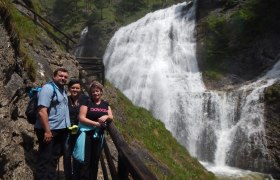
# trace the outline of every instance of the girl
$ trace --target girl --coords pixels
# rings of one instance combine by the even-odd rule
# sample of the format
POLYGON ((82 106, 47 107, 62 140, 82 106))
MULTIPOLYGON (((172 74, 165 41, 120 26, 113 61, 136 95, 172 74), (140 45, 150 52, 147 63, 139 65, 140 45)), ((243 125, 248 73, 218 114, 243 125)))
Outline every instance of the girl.
POLYGON ((84 162, 82 166, 81 173, 81 179, 89 180, 93 180, 97 179, 98 165, 101 153, 103 142, 103 132, 107 122, 113 121, 113 117, 111 109, 108 103, 101 98, 103 93, 103 86, 99 82, 95 81, 90 85, 90 94, 91 98, 85 104, 81 105, 80 110, 79 118, 80 122, 79 127, 81 131, 85 131, 86 135, 85 142, 85 149, 84 162))
POLYGON ((65 179, 68 180, 78 179, 79 173, 78 175, 79 163, 72 158, 72 154, 77 138, 78 125, 79 121, 78 117, 79 115, 80 105, 85 103, 84 102, 88 99, 88 97, 81 93, 81 85, 79 80, 75 79, 71 79, 68 84, 68 90, 70 94, 68 97, 68 103, 71 126, 68 129, 68 136, 64 149, 64 155, 63 159, 64 167, 65 179))

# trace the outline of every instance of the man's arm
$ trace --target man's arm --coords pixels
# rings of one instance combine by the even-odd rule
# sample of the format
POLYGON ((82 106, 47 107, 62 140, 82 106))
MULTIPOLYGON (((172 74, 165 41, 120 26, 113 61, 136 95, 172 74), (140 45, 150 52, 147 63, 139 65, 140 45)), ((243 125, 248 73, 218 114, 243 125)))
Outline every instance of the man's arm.
POLYGON ((52 139, 52 133, 49 126, 48 115, 48 111, 47 107, 41 106, 40 106, 38 111, 39 117, 39 119, 41 123, 42 127, 44 130, 44 141, 47 143, 51 141, 52 139))

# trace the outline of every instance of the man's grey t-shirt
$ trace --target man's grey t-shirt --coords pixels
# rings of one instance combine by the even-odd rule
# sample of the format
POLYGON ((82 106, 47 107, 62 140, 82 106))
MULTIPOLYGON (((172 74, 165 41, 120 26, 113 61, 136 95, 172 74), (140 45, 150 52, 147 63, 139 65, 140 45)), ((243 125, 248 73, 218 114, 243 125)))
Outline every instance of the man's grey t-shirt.
MULTIPOLYGON (((65 90, 61 89, 59 89, 53 82, 52 84, 48 83, 43 86, 41 91, 39 93, 38 102, 38 106, 43 106, 48 108, 48 117, 49 125, 51 130, 59 129, 63 129, 69 127, 70 125, 70 121, 68 105, 68 99, 65 90), (54 89, 55 89, 56 95, 52 94, 54 93, 54 89)), ((41 129, 42 128, 41 123, 38 118, 35 125, 35 128, 41 129)))

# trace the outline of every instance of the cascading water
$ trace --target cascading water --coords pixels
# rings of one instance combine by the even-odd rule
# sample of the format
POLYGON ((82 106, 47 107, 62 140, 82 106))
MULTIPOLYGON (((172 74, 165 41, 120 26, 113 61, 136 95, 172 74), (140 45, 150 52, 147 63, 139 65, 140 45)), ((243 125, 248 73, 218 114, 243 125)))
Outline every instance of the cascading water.
POLYGON ((84 42, 86 38, 86 34, 88 33, 88 27, 85 27, 81 33, 80 36, 81 38, 80 39, 79 46, 75 48, 75 52, 74 53, 76 57, 81 57, 84 52, 84 42))
POLYGON ((182 3, 163 10, 148 14, 143 18, 117 31, 108 46, 104 58, 106 69, 106 77, 128 97, 134 104, 144 107, 152 112, 155 117, 163 121, 167 129, 171 131, 175 138, 186 147, 191 154, 201 160, 212 164, 210 168, 215 172, 215 167, 223 167, 232 166, 255 170, 263 171, 268 162, 264 134, 264 125, 263 104, 260 99, 263 89, 273 83, 278 72, 274 69, 258 81, 230 92, 216 91, 207 91, 204 85, 197 64, 195 53, 196 47, 194 35, 195 19, 195 2, 193 7, 187 8, 186 3, 182 3))

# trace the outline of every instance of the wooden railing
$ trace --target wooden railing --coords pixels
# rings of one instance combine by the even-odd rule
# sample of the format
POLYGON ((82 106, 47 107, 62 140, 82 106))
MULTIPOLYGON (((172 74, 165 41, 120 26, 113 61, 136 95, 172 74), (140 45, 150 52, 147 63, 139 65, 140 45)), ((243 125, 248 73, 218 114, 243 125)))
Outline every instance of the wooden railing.
MULTIPOLYGON (((107 130, 118 152, 117 161, 116 166, 111 153, 105 138, 104 145, 104 149, 105 159, 102 154, 100 161, 103 173, 103 176, 105 180, 111 179, 116 180, 126 180, 130 179, 143 180, 154 180, 156 179, 155 175, 151 172, 139 158, 137 154, 131 149, 125 141, 123 137, 118 131, 116 127, 113 122, 112 122, 107 125, 107 130), (111 177, 109 178, 107 167, 108 167, 111 177), (104 162, 106 157, 107 163, 104 162)), ((85 87, 87 92, 89 92, 89 88, 88 86, 91 82, 90 76, 95 76, 96 79, 100 81, 104 84, 105 78, 104 67, 103 63, 102 58, 85 57, 76 57, 81 66, 80 77, 83 87, 85 87), (86 73, 81 72, 86 70, 86 73)))
MULTIPOLYGON (((85 70, 87 74, 87 76, 93 76, 98 80, 104 85, 105 81, 105 69, 102 58, 94 57, 76 57, 81 67, 80 71, 81 70, 85 70)), ((81 72, 80 74, 82 74, 81 72)))
MULTIPOLYGON (((104 152, 106 156, 112 179, 117 179, 122 180, 129 179, 130 175, 133 179, 142 180, 153 180, 157 179, 144 164, 140 159, 136 153, 131 149, 125 141, 123 137, 118 131, 113 122, 108 125, 107 129, 118 151, 118 168, 116 169, 112 160, 110 151, 106 142, 106 140, 104 144, 104 152)), ((104 171, 102 167, 103 173, 104 171)))
POLYGON ((69 52, 70 48, 71 47, 72 47, 77 44, 77 42, 73 40, 73 39, 63 32, 58 28, 47 20, 41 16, 33 10, 19 1, 18 0, 14 0, 13 3, 17 4, 23 7, 33 14, 33 17, 32 17, 35 24, 42 26, 42 28, 48 32, 48 33, 52 33, 48 30, 48 28, 44 26, 44 22, 45 23, 52 27, 54 31, 55 31, 61 34, 65 39, 66 40, 61 39, 53 34, 52 34, 58 41, 64 45, 67 52, 69 52), (72 46, 71 45, 72 42, 72 46))

